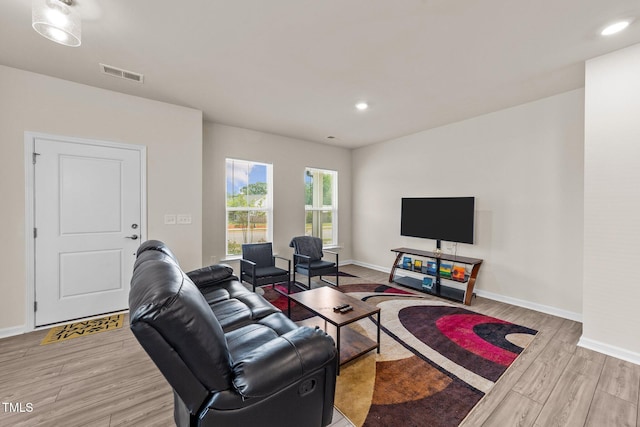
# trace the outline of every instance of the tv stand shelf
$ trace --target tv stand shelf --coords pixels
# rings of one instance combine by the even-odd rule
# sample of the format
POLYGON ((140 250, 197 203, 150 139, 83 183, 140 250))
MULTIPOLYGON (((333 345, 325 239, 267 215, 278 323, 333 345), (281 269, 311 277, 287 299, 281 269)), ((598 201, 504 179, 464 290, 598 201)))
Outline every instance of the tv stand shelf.
MULTIPOLYGON (((462 302, 466 305, 470 305, 473 291, 479 270, 483 260, 479 259, 452 255, 442 253, 439 255, 434 252, 402 247, 390 250, 396 253, 396 257, 389 278, 389 282, 393 282, 430 294, 460 302, 462 302), (408 276, 396 276, 397 270, 406 270, 426 276, 433 276, 413 269, 404 268, 402 264, 402 259, 404 255, 411 255, 429 259, 433 259, 437 261, 437 265, 435 277, 435 284, 431 290, 422 288, 422 280, 408 276), (441 284, 440 267, 440 261, 447 261, 458 264, 472 265, 472 270, 470 276, 465 276, 466 290, 456 288, 447 286, 441 284)), ((454 282, 463 283, 459 280, 451 279, 446 278, 454 282)))
MULTIPOLYGON (((436 277, 436 275, 431 273, 426 273, 422 271, 417 270, 413 268, 407 268, 402 265, 402 263, 398 263, 400 264, 397 264, 397 269, 400 270, 407 271, 423 275, 423 276, 436 277)), ((467 283, 471 275, 465 274, 465 276, 464 280, 460 280, 453 277, 447 277, 446 279, 454 282, 461 283, 467 283)))

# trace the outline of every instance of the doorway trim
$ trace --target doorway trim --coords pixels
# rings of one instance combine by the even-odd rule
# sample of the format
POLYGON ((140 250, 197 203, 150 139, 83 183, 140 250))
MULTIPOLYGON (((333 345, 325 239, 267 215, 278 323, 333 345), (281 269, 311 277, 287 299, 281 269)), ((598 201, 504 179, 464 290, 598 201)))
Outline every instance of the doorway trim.
MULTIPOLYGON (((25 192, 25 233, 26 263, 25 328, 24 332, 30 332, 37 329, 35 325, 34 295, 35 291, 35 249, 34 240, 35 218, 35 193, 34 189, 35 179, 34 155, 36 138, 43 138, 63 142, 126 149, 139 151, 140 155, 141 215, 140 231, 141 243, 147 239, 147 217, 146 146, 140 145, 85 138, 72 137, 35 132, 25 131, 24 138, 25 192)), ((48 325, 43 328, 48 328, 52 325, 48 325)))

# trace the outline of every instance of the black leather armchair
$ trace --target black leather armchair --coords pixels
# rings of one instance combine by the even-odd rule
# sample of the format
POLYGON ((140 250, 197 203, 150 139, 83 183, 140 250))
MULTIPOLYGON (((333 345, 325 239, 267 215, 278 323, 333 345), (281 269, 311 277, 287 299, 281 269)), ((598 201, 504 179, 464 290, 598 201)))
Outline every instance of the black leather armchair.
POLYGON ((178 427, 193 426, 288 426, 295 427, 327 426, 332 420, 337 361, 334 341, 321 330, 297 326, 260 296, 247 290, 231 273, 230 267, 222 265, 208 267, 186 274, 180 268, 171 252, 161 241, 147 241, 140 247, 134 270, 129 300, 131 331, 174 389, 174 419, 178 427))
POLYGON ((311 277, 319 276, 321 281, 339 287, 339 273, 338 269, 339 257, 338 253, 326 250, 323 252, 322 243, 322 239, 311 236, 299 236, 292 239, 289 246, 294 248, 293 261, 294 261, 293 272, 293 279, 294 283, 299 284, 296 280, 296 272, 307 276, 307 289, 311 289, 311 277), (335 257, 335 262, 323 260, 325 251, 335 257), (321 276, 335 275, 335 282, 328 281, 321 276))
POLYGON ((286 283, 289 290, 291 263, 289 259, 282 257, 273 255, 272 243, 264 243, 242 244, 242 259, 240 260, 241 272, 240 280, 249 283, 253 286, 253 292, 258 287, 270 284, 286 283), (287 270, 283 269, 276 266, 276 258, 286 262, 287 270))

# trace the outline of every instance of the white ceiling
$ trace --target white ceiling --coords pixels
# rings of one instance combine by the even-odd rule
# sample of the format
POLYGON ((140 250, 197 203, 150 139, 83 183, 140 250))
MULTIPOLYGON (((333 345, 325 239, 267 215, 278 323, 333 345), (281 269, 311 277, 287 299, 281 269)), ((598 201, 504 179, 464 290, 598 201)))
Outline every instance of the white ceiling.
POLYGON ((640 0, 191 0, 182 2, 162 0, 75 0, 83 19, 82 44, 79 48, 62 47, 36 34, 31 28, 30 0, 2 0, 0 15, 0 64, 53 76, 93 86, 203 110, 205 120, 346 147, 356 147, 383 141, 584 86, 584 60, 640 42, 640 0), (143 85, 100 74, 99 62, 145 74, 143 85), (606 38, 598 35, 603 26, 618 18, 638 17, 625 32, 606 38), (355 111, 354 104, 364 99, 372 106, 367 112, 355 111))

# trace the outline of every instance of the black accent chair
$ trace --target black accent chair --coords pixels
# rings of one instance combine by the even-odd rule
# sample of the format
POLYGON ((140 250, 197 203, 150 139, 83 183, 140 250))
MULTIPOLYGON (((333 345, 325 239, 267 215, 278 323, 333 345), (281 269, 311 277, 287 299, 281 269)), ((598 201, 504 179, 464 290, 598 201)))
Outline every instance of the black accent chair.
POLYGON ((233 275, 231 267, 223 264, 206 267, 185 274, 180 268, 173 254, 161 241, 146 241, 138 250, 129 296, 130 312, 130 327, 137 339, 172 387, 174 394, 174 420, 178 427, 258 426, 265 427, 325 427, 332 421, 337 362, 337 352, 332 338, 321 330, 298 326, 261 296, 250 291, 233 275))
POLYGON ((337 287, 339 286, 339 270, 338 272, 339 257, 338 253, 327 250, 323 251, 321 238, 310 236, 299 236, 292 239, 289 246, 294 248, 293 261, 294 261, 293 272, 293 283, 305 286, 301 283, 296 281, 296 272, 307 276, 307 283, 306 288, 311 290, 311 278, 319 276, 321 281, 337 287), (327 261, 322 259, 325 252, 335 257, 335 262, 327 261), (335 275, 335 282, 328 281, 321 276, 335 275))
POLYGON ((285 283, 290 287, 290 281, 291 261, 285 257, 273 256, 272 243, 255 243, 251 244, 242 244, 242 259, 240 260, 241 270, 240 280, 248 283, 253 286, 253 292, 258 287, 270 284, 285 283), (276 259, 284 260, 287 264, 287 269, 285 270, 276 266, 276 259))

